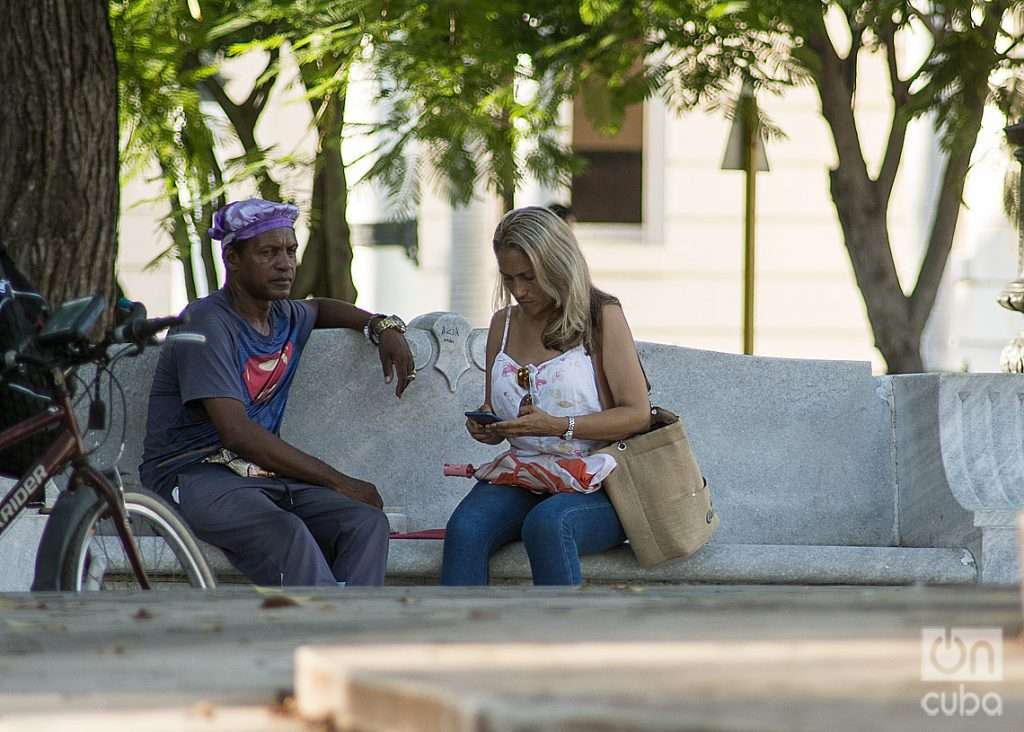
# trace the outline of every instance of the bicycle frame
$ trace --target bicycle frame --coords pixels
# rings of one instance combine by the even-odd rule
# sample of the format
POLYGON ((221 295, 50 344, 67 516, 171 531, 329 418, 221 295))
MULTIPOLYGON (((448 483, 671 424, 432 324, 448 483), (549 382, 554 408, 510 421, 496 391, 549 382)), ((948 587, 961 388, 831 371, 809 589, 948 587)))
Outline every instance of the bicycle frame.
POLYGON ((27 470, 25 474, 0 502, 0 536, 9 527, 33 497, 41 491, 49 479, 58 474, 71 462, 73 469, 68 485, 69 492, 76 490, 81 480, 91 485, 113 512, 117 532, 136 577, 143 589, 149 589, 150 585, 128 523, 120 491, 87 461, 81 435, 64 382, 64 374, 56 368, 53 373, 56 390, 54 402, 46 411, 12 426, 0 433, 0 451, 52 426, 60 424, 63 428, 38 461, 27 470))

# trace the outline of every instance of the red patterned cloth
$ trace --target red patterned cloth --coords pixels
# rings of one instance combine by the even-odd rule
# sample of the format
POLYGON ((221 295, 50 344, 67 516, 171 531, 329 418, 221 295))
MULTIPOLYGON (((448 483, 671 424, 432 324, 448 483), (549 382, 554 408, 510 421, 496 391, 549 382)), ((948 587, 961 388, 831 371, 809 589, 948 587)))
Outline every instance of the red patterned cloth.
POLYGON ((389 535, 391 539, 444 539, 446 535, 446 529, 428 529, 418 531, 401 533, 397 532, 393 532, 389 535))
MULTIPOLYGON (((505 351, 511 319, 511 305, 506 313, 505 325, 500 348, 491 369, 491 404, 494 411, 502 420, 515 419, 525 398, 529 398, 536 407, 556 417, 582 416, 602 411, 592 359, 581 344, 539 364, 520 364, 505 351), (521 377, 526 374, 528 383, 521 377)), ((493 484, 518 486, 537 493, 592 492, 600 489, 600 482, 617 467, 613 456, 595 452, 606 443, 575 437, 568 441, 559 436, 528 436, 509 438, 510 449, 476 470, 475 477, 493 484)))
POLYGON ((512 449, 477 469, 475 476, 478 480, 484 480, 497 485, 507 485, 521 487, 537 493, 570 493, 575 492, 590 493, 601 487, 593 481, 594 473, 590 471, 587 461, 581 457, 546 454, 532 454, 521 460, 521 455, 512 449))

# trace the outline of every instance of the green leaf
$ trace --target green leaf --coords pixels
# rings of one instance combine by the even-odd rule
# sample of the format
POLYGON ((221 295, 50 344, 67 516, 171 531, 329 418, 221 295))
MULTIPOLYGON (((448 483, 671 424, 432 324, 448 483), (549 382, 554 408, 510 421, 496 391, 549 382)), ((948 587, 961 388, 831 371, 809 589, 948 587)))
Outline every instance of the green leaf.
POLYGON ((708 20, 713 21, 719 20, 726 16, 735 14, 748 9, 749 3, 744 0, 729 0, 716 3, 708 9, 707 14, 708 20))
POLYGON ((582 0, 579 4, 579 14, 584 24, 591 26, 599 25, 604 22, 619 9, 621 3, 614 0, 582 0))

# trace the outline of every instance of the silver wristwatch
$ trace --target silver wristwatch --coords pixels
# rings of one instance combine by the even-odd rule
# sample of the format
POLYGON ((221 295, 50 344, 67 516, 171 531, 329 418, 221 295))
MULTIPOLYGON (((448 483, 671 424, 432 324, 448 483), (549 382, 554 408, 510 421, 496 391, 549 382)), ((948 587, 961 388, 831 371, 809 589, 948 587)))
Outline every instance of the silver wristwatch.
POLYGON ((561 435, 562 439, 567 441, 572 440, 574 436, 575 424, 575 418, 572 414, 567 417, 568 421, 568 427, 566 431, 561 435))

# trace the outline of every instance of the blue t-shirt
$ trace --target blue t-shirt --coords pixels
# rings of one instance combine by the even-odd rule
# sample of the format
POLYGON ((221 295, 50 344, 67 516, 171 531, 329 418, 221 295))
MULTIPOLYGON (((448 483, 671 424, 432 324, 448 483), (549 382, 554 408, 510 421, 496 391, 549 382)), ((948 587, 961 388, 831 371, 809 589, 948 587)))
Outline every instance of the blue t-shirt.
POLYGON ((249 418, 275 434, 279 432, 290 387, 304 346, 315 323, 316 313, 310 302, 290 300, 273 301, 270 311, 270 334, 265 336, 259 333, 234 310, 225 291, 220 290, 190 304, 184 311, 189 320, 184 330, 205 335, 206 343, 173 341, 164 346, 157 365, 150 394, 146 433, 140 475, 143 484, 160 493, 169 493, 179 469, 202 460, 222 447, 218 432, 202 407, 201 400, 211 398, 233 398, 243 403, 249 418))

